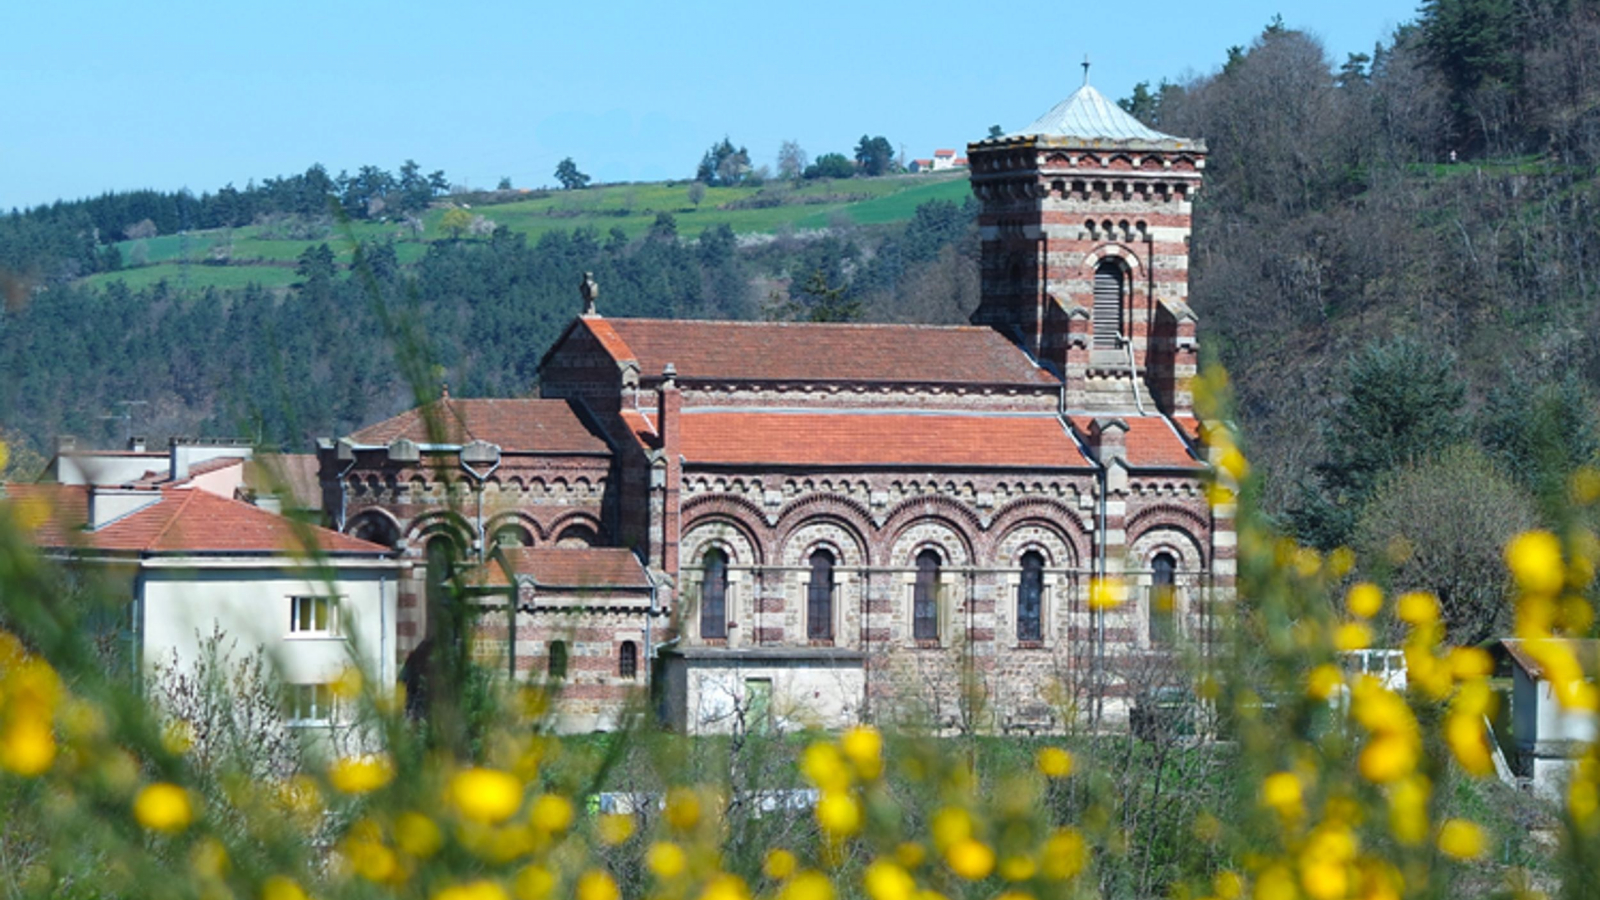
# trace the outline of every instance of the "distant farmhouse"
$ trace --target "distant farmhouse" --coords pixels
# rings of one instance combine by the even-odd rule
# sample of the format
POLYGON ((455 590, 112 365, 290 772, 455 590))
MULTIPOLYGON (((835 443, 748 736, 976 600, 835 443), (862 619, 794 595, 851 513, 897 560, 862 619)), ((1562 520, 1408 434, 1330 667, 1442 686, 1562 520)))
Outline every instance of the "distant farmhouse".
MULTIPOLYGON (((1207 504, 1208 463, 1190 392, 1196 369, 1197 317, 1186 302, 1190 216, 1205 164, 1204 144, 1147 129, 1087 84, 1023 130, 969 145, 972 185, 980 207, 982 301, 966 327, 649 320, 605 317, 597 284, 584 280, 584 307, 541 360, 537 399, 441 399, 318 446, 320 481, 329 524, 348 536, 394 549, 408 568, 398 588, 398 658, 427 652, 451 581, 467 584, 480 614, 474 653, 518 678, 559 686, 558 726, 571 732, 613 727, 632 698, 647 696, 667 724, 688 733, 920 717, 941 728, 992 731, 1059 730, 1070 716, 1118 718, 1175 684, 1173 645, 1208 641, 1210 605, 1230 598, 1235 577, 1232 508, 1207 504), (1091 607, 1091 581, 1119 575, 1132 589, 1116 608, 1091 607)), ((961 165, 954 151, 939 150, 929 168, 961 165)))
POLYGON ((968 167, 968 158, 955 155, 957 151, 950 149, 940 149, 935 151, 932 159, 919 159, 913 160, 909 167, 910 171, 915 173, 939 171, 968 167))

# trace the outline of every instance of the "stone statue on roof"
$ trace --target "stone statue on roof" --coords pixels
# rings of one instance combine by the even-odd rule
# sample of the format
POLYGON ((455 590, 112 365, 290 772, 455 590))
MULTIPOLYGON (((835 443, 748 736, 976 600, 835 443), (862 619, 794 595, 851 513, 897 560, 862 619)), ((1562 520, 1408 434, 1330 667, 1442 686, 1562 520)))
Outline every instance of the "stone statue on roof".
POLYGON ((584 301, 583 315, 596 315, 596 298, 598 294, 598 285, 593 278, 592 272, 585 272, 580 283, 580 292, 584 301))

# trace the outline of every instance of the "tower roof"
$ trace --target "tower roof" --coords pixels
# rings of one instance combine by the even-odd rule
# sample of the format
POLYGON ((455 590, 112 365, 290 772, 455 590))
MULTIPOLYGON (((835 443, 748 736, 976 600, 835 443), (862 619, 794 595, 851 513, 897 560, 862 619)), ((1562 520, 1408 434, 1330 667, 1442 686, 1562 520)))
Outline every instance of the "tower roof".
POLYGON ((1090 84, 1085 84, 1027 126, 1005 137, 1009 138, 1034 137, 1101 142, 1160 145, 1164 147, 1195 145, 1200 143, 1159 132, 1143 124, 1119 107, 1090 84))

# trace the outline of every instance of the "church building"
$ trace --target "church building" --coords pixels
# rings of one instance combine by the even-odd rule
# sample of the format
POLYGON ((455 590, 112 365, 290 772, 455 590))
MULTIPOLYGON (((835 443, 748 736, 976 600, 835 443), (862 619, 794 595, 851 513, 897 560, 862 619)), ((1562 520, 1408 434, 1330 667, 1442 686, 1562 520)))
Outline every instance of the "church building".
POLYGON ((401 549, 413 566, 399 593, 401 661, 430 635, 429 610, 448 600, 445 575, 460 576, 481 608, 473 652, 518 678, 559 685, 558 727, 575 731, 610 728, 630 703, 649 706, 670 726, 690 733, 908 719, 958 731, 1049 731, 1075 720, 1119 720, 1176 683, 1175 648, 1207 645, 1210 604, 1231 598, 1234 576, 1232 513, 1206 502, 1207 465, 1189 389, 1197 368, 1196 316, 1186 302, 1191 206, 1204 171, 1205 145, 1147 129, 1087 84, 1024 129, 968 145, 971 186, 981 205, 981 301, 968 326, 787 323, 606 318, 599 285, 584 279, 584 307, 541 361, 538 399, 441 399, 318 448, 325 507, 343 532, 401 549), (1100 604, 1102 582, 1123 585, 1117 604, 1100 604))

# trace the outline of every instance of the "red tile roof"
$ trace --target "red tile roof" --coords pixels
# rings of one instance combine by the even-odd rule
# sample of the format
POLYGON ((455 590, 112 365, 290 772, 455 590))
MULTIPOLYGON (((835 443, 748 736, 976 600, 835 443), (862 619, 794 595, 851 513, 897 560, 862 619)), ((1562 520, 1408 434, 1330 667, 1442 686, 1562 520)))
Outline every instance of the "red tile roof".
POLYGON ((82 485, 6 485, 6 499, 33 529, 33 542, 40 547, 159 553, 297 553, 307 550, 306 538, 321 552, 387 554, 388 548, 316 526, 297 527, 288 519, 237 500, 219 497, 204 490, 188 488, 164 488, 155 503, 93 531, 82 530, 87 520, 90 489, 82 485))
POLYGON ((644 377, 658 377, 667 363, 673 363, 681 377, 768 381, 841 381, 1051 385, 1058 380, 1032 363, 1022 351, 991 328, 970 326, 948 327, 918 325, 790 323, 590 318, 584 320, 598 337, 608 328, 617 341, 601 340, 616 360, 637 359, 644 377))
MULTIPOLYGON (((503 548, 498 552, 503 555, 514 574, 530 576, 536 585, 547 587, 586 588, 650 588, 650 581, 645 569, 631 550, 624 548, 579 548, 539 547, 535 548, 503 548)), ((497 566, 491 566, 490 584, 506 584, 497 566)))
POLYGON ((608 446, 599 434, 591 430, 565 400, 529 399, 466 399, 448 398, 435 401, 357 431, 349 437, 355 444, 386 445, 402 437, 422 445, 437 442, 460 444, 480 440, 497 445, 505 452, 525 452, 601 454, 610 452, 608 446), (439 436, 430 434, 430 419, 443 431, 439 436))
MULTIPOLYGON (((1127 463, 1134 468, 1202 468, 1203 464, 1192 455, 1184 441, 1166 417, 1159 415, 1121 415, 1117 417, 1129 426, 1126 435, 1127 463)), ((1095 416, 1074 416, 1071 421, 1087 442, 1095 416)))
POLYGON ((649 416, 639 411, 626 409, 619 412, 623 422, 641 446, 647 450, 659 448, 660 444, 659 434, 654 422, 649 416))
POLYGON ((935 157, 954 157, 957 152, 953 149, 936 149, 934 152, 935 157))
POLYGON ((1055 416, 980 416, 952 414, 814 412, 697 412, 683 414, 681 452, 689 463, 720 464, 780 464, 826 466, 918 465, 971 467, 1081 468, 1090 464, 1055 416))

